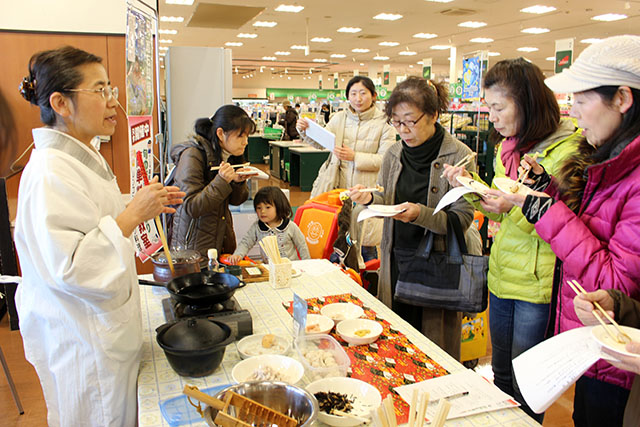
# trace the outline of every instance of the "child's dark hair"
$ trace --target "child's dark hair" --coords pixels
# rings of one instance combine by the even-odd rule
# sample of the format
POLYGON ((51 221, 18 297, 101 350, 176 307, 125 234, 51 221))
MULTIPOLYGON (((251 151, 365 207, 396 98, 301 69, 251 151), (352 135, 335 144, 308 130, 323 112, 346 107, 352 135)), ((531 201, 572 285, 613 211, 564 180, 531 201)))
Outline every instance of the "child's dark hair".
POLYGON ((273 205, 276 209, 276 214, 278 219, 282 220, 286 218, 290 218, 292 215, 292 211, 290 203, 284 193, 279 187, 273 186, 267 186, 259 189, 254 198, 254 208, 255 210, 260 203, 273 205))
POLYGON ((225 134, 230 132, 239 131, 239 135, 250 135, 256 131, 256 125, 242 108, 235 105, 224 105, 219 108, 211 118, 200 118, 195 123, 195 133, 211 142, 215 152, 217 164, 221 161, 222 151, 218 137, 216 132, 217 128, 222 128, 225 134))

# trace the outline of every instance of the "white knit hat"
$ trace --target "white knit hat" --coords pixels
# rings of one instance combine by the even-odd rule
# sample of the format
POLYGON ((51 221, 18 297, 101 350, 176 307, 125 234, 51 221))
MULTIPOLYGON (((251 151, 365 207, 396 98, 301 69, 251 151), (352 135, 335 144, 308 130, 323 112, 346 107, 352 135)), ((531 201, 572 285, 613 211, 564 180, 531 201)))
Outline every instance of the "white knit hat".
POLYGON ((570 67, 561 73, 546 79, 545 83, 552 91, 560 93, 568 93, 581 92, 603 86, 628 86, 632 88, 640 89, 640 36, 624 35, 608 38, 587 47, 570 67))

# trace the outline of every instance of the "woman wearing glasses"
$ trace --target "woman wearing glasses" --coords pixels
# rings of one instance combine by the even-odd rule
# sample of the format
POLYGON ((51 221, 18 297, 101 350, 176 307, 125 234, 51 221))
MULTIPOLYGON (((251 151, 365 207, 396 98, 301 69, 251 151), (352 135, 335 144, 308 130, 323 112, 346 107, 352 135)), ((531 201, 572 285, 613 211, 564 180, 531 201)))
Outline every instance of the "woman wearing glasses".
POLYGON ((110 87, 106 70, 97 56, 70 46, 35 54, 29 62, 29 75, 22 81, 21 92, 26 100, 39 107, 44 127, 33 130, 35 148, 23 172, 19 188, 15 240, 24 279, 17 292, 17 305, 26 358, 34 365, 44 392, 50 426, 79 426, 136 425, 136 385, 142 339, 142 330, 134 248, 130 237, 135 226, 164 212, 175 212, 169 205, 181 203, 183 195, 177 187, 164 187, 154 178, 149 186, 142 188, 126 206, 110 166, 90 142, 97 135, 113 135, 116 123, 117 90, 110 87))
MULTIPOLYGON (((395 87, 386 106, 386 114, 402 138, 402 143, 391 145, 384 156, 378 177, 377 183, 384 188, 384 192, 369 193, 356 191, 363 185, 357 185, 351 189, 351 197, 355 202, 367 205, 371 203, 393 205, 402 203, 406 211, 385 219, 381 244, 381 262, 378 297, 384 303, 456 359, 460 359, 461 325, 461 313, 447 310, 427 308, 404 301, 394 300, 398 269, 394 254, 394 248, 416 250, 426 229, 441 235, 434 243, 437 250, 443 250, 447 229, 447 212, 441 211, 433 216, 434 209, 442 197, 451 187, 446 179, 441 178, 444 163, 456 163, 471 153, 470 149, 450 135, 437 121, 441 113, 447 110, 448 102, 447 91, 443 85, 415 77, 410 77, 395 87)), ((473 208, 463 200, 459 200, 448 207, 447 211, 456 215, 464 230, 468 229, 473 219, 473 208)), ((471 253, 481 254, 481 244, 478 232, 472 227, 467 244, 471 253)), ((476 165, 472 161, 471 170, 476 165)))
MULTIPOLYGON (((492 365, 495 384, 506 393, 515 397, 527 413, 542 423, 543 415, 534 414, 523 400, 512 372, 511 363, 514 358, 543 340, 548 320, 555 256, 548 244, 541 240, 533 226, 526 221, 521 210, 502 197, 487 197, 473 203, 476 208, 501 225, 491 249, 488 279, 490 294, 490 330, 492 342, 492 365)), ((489 108, 489 119, 498 133, 506 139, 499 145, 496 156, 495 177, 508 177, 517 180, 519 162, 525 154, 535 155, 550 173, 556 173, 564 160, 576 150, 579 133, 569 119, 560 119, 560 111, 554 95, 544 84, 544 77, 540 69, 523 58, 499 61, 484 77, 485 98, 489 108)), ((458 176, 472 176, 463 168, 447 166, 445 174, 452 186, 459 186, 458 176)))

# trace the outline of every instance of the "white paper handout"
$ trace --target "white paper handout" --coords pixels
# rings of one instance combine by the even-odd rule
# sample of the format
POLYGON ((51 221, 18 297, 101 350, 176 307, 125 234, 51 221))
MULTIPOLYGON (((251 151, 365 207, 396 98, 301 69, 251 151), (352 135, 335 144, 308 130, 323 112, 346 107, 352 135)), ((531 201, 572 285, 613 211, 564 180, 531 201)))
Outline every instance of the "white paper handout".
POLYGON ((429 403, 426 417, 432 421, 439 404, 435 401, 445 398, 452 404, 447 419, 451 419, 468 416, 473 414, 520 406, 512 398, 472 370, 466 370, 460 372, 431 379, 409 385, 401 386, 394 389, 406 402, 410 403, 415 389, 421 392, 429 392, 429 403))
POLYGON ((335 135, 331 132, 316 123, 308 118, 306 118, 307 122, 309 125, 305 132, 307 136, 311 138, 316 142, 321 145, 328 150, 333 151, 335 144, 335 135))
POLYGON ((474 192, 474 190, 463 186, 459 187, 456 187, 447 192, 438 203, 432 215, 434 215, 441 210, 447 206, 453 203, 465 194, 474 192))
POLYGON ((359 222, 372 217, 388 217, 397 215, 399 213, 403 212, 407 209, 403 207, 402 208, 402 204, 394 205, 385 205, 374 204, 367 206, 367 208, 362 210, 358 215, 357 222, 359 222))
POLYGON ((592 365, 603 356, 598 343, 592 338, 591 331, 592 327, 582 327, 567 331, 546 340, 523 353, 513 360, 513 367, 515 376, 522 395, 529 407, 536 413, 542 413, 556 400, 592 365))

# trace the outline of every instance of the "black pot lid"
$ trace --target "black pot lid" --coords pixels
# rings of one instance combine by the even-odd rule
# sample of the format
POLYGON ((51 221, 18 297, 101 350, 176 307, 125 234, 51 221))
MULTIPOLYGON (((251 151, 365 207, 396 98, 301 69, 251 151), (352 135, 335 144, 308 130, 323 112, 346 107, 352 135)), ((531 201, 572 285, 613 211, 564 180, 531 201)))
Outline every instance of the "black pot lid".
MULTIPOLYGON (((169 252, 171 253, 172 261, 175 263, 194 263, 199 262, 202 257, 198 251, 187 249, 173 249, 169 252)), ((168 264, 165 252, 163 251, 153 257, 153 261, 157 263, 164 264, 168 264)))
POLYGON ((200 350, 207 349, 224 342, 230 335, 231 331, 227 325, 211 320, 204 318, 190 318, 180 320, 174 323, 159 328, 158 333, 161 334, 158 338, 163 344, 176 350, 200 350))

